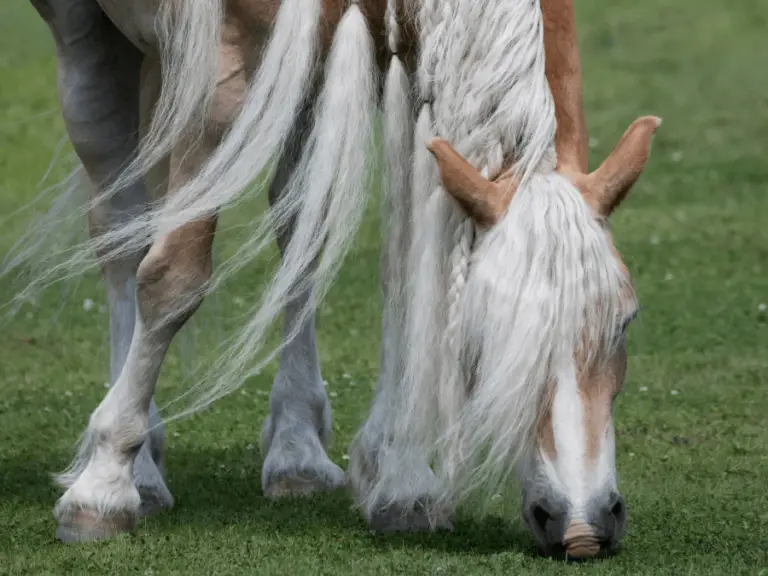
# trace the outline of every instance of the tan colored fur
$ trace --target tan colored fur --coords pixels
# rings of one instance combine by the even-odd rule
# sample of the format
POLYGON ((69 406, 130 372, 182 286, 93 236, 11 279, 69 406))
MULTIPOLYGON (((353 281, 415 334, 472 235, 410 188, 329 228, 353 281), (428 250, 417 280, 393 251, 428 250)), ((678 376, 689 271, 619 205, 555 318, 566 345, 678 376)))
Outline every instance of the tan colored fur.
MULTIPOLYGON (((210 278, 212 270, 212 246, 216 225, 216 217, 184 226, 157 240, 142 261, 137 272, 137 298, 143 318, 163 322, 167 314, 178 309, 180 301, 185 312, 184 317, 175 319, 176 329, 195 311, 202 301, 202 289, 210 278)), ((203 142, 182 151, 174 151, 170 163, 170 190, 176 189, 177 183, 186 181, 207 152, 210 146, 203 142)))
POLYGON ((546 75, 554 99, 557 128, 555 139, 559 161, 578 167, 584 173, 588 168, 588 142, 583 104, 581 73, 581 66, 576 35, 574 7, 572 0, 542 0, 541 6, 544 28, 544 40, 546 59, 546 75))
POLYGON ((602 440, 611 421, 611 407, 614 398, 621 388, 625 374, 627 356, 625 347, 623 343, 606 362, 600 364, 599 367, 585 368, 577 377, 578 386, 585 420, 587 445, 586 446, 587 456, 592 462, 598 459, 602 440))
POLYGON ((443 184, 445 188, 479 224, 490 226, 496 223, 515 193, 516 187, 514 180, 509 177, 501 178, 496 181, 490 181, 484 178, 443 139, 435 138, 428 144, 428 148, 435 158, 439 168, 443 184))

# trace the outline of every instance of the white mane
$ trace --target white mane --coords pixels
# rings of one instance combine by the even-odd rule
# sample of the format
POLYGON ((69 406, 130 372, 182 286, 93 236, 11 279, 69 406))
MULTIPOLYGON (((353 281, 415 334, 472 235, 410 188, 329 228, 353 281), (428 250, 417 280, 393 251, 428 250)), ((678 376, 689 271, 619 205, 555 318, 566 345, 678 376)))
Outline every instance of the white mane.
POLYGON ((538 0, 456 0, 448 1, 424 0, 418 16, 421 27, 420 94, 424 102, 416 128, 412 197, 414 231, 408 266, 408 292, 404 373, 390 422, 391 449, 379 456, 379 479, 368 501, 384 495, 399 501, 398 481, 387 474, 401 468, 387 464, 387 457, 412 463, 427 456, 442 480, 442 497, 452 501, 479 485, 489 487, 507 476, 521 452, 529 446, 543 394, 551 380, 549 365, 554 356, 577 352, 585 332, 589 342, 612 343, 624 280, 605 236, 575 187, 554 172, 554 105, 545 76, 542 18, 538 0), (446 139, 476 167, 493 177, 512 161, 522 183, 503 221, 476 241, 472 255, 474 227, 439 185, 438 176, 424 143, 434 135, 446 139))

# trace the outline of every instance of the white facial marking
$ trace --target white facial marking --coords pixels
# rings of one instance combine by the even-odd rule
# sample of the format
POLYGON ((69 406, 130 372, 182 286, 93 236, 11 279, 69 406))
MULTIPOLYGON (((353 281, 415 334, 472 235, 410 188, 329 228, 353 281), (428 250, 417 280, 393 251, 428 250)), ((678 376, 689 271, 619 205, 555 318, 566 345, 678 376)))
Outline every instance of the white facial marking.
POLYGON ((596 486, 601 487, 609 486, 615 489, 616 485, 615 454, 615 438, 612 417, 607 425, 605 430, 601 437, 601 439, 595 472, 595 478, 601 483, 596 486))
POLYGON ((565 496, 573 507, 572 512, 574 519, 582 515, 588 498, 587 472, 587 433, 584 421, 584 412, 578 388, 574 360, 567 356, 556 369, 556 390, 552 405, 552 421, 554 441, 557 455, 556 461, 546 466, 547 474, 565 496))
POLYGON ((582 396, 579 390, 575 364, 572 358, 566 356, 555 369, 556 388, 552 404, 552 423, 556 457, 554 461, 543 451, 541 451, 544 472, 554 488, 566 497, 571 507, 572 521, 586 521, 586 509, 591 497, 608 486, 615 487, 615 447, 612 422, 608 423, 599 441, 599 448, 596 460, 590 459, 587 452, 588 440, 588 430, 582 396))

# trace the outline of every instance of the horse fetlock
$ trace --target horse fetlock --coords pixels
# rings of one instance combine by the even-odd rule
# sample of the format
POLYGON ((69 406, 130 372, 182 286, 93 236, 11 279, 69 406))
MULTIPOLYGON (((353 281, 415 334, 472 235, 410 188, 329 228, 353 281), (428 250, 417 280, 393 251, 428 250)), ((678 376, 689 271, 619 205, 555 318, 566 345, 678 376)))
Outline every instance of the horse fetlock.
POLYGON ((136 458, 133 468, 133 481, 142 501, 138 512, 140 516, 152 516, 164 510, 171 509, 174 504, 174 499, 163 478, 162 471, 153 459, 148 444, 144 443, 136 458))
POLYGON ((299 428, 308 427, 314 430, 323 447, 327 448, 332 440, 332 412, 331 405, 320 376, 312 377, 303 373, 291 373, 296 370, 296 365, 289 362, 284 363, 290 368, 284 372, 282 367, 275 380, 270 397, 270 414, 263 427, 261 441, 262 451, 266 452, 272 442, 272 438, 276 430, 290 428, 298 425, 299 428))
POLYGON ((88 431, 92 438, 94 447, 106 448, 111 455, 122 462, 131 461, 147 438, 148 426, 148 417, 139 411, 131 411, 120 408, 119 403, 112 402, 109 395, 90 417, 88 431))
POLYGON ((121 466, 100 456, 97 452, 82 473, 56 504, 54 515, 58 522, 56 536, 58 540, 66 542, 90 541, 112 537, 122 532, 130 531, 134 528, 141 502, 140 494, 132 482, 129 466, 121 466))

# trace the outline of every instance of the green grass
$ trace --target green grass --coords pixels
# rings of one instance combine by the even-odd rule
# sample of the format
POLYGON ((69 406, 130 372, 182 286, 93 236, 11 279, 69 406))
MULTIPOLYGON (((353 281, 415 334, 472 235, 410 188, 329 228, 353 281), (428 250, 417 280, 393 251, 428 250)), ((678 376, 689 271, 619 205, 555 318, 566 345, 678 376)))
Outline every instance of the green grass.
MULTIPOLYGON (((763 0, 581 0, 578 11, 593 159, 603 158, 635 115, 653 113, 664 117, 648 171, 613 221, 615 236, 634 278, 644 312, 631 331, 629 373, 616 407, 620 485, 630 507, 630 526, 620 554, 606 561, 571 566, 538 557, 517 513, 514 494, 489 520, 462 517, 452 535, 372 537, 343 494, 305 502, 268 503, 261 494, 257 435, 266 413, 273 368, 202 415, 167 427, 168 482, 178 502, 173 512, 141 523, 135 534, 104 543, 67 547, 54 543, 51 509, 57 496, 48 473, 62 469, 72 455, 72 445, 104 392, 108 356, 103 287, 90 275, 64 298, 56 287, 0 331, 0 573, 62 573, 456 574, 768 574, 768 391, 768 321, 757 306, 768 301, 768 59, 768 17, 763 0), (98 306, 86 313, 81 304, 90 297, 98 306)), ((63 133, 55 95, 55 58, 47 30, 26 1, 0 5, 0 214, 23 206, 31 197, 63 133)), ((334 397, 336 441, 331 455, 338 463, 367 410, 377 369, 379 317, 377 280, 378 236, 373 212, 318 321, 323 369, 334 397)), ((215 340, 239 311, 236 298, 249 299, 264 280, 264 265, 241 275, 196 322, 203 342, 215 340)), ((164 368, 158 391, 161 403, 182 391, 182 349, 175 349, 164 368)), ((24 223, 11 222, 0 231, 4 251, 24 223)), ((232 234, 223 233, 218 241, 221 252, 232 250, 232 234)), ((195 352, 203 359, 210 346, 198 345, 195 352)), ((8 283, 1 284, 3 300, 11 294, 8 283)))

